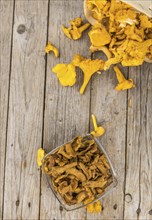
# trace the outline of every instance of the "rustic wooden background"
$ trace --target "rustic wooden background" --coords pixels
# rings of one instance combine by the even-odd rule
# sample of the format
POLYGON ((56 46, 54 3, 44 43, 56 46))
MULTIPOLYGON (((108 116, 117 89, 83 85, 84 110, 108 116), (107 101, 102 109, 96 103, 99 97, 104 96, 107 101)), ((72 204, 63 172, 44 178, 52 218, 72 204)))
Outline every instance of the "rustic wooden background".
POLYGON ((90 58, 89 49, 89 40, 86 32, 79 41, 72 41, 65 37, 61 31, 61 24, 68 25, 68 21, 78 16, 83 16, 83 0, 0 0, 0 47, 1 51, 0 82, 0 202, 0 219, 9 220, 35 220, 39 219, 46 220, 97 220, 105 219, 130 220, 134 219, 147 220, 152 219, 152 65, 145 63, 140 67, 124 68, 125 75, 134 79, 137 88, 129 91, 118 92, 113 89, 117 83, 113 69, 98 75, 94 75, 86 90, 84 95, 80 96, 79 90, 83 77, 81 71, 78 75, 77 84, 71 88, 61 87, 55 74, 51 73, 51 67, 60 62, 70 62, 75 52, 90 58), (77 211, 67 212, 62 209, 47 185, 36 163, 36 157, 37 149, 42 146, 48 151, 77 135, 88 133, 92 127, 90 119, 92 113, 96 114, 98 121, 106 128, 106 133, 101 140, 113 163, 117 174, 118 184, 115 190, 102 201, 104 209, 101 214, 88 214, 85 208, 77 211), (60 58, 56 59, 52 54, 46 57, 44 51, 48 39, 60 49, 60 58))

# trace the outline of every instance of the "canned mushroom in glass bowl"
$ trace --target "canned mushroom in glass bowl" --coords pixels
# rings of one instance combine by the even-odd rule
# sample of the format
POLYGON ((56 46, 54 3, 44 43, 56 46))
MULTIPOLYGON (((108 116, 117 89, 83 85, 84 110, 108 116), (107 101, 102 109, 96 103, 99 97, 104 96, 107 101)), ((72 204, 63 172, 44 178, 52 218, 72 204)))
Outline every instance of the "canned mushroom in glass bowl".
POLYGON ((83 207, 96 201, 102 198, 114 188, 117 184, 116 177, 113 167, 109 158, 106 152, 97 138, 93 137, 93 135, 88 135, 84 136, 80 136, 76 137, 70 141, 56 148, 50 152, 43 158, 42 163, 42 168, 47 181, 49 186, 60 203, 63 207, 65 209, 68 211, 74 210, 83 207))

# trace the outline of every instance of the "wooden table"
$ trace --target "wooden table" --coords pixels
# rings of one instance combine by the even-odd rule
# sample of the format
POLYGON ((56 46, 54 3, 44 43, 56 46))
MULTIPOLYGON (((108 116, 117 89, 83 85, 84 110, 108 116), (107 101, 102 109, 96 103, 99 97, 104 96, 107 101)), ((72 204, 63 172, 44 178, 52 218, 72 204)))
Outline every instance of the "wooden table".
POLYGON ((78 16, 83 16, 83 0, 15 0, 1 0, 1 33, 0 38, 1 46, 0 107, 0 219, 11 220, 34 220, 38 219, 47 220, 102 220, 115 219, 120 220, 125 219, 129 220, 136 219, 147 220, 152 218, 152 65, 145 63, 140 67, 123 68, 123 72, 134 80, 136 88, 128 91, 118 92, 114 90, 117 80, 112 69, 99 75, 95 73, 83 96, 78 93, 83 78, 82 73, 78 74, 77 82, 75 86, 67 88, 60 85, 56 76, 50 70, 56 63, 67 63, 71 61, 75 53, 89 57, 89 40, 86 32, 79 41, 72 41, 65 37, 61 30, 61 24, 68 25, 68 21, 78 16), (77 211, 67 212, 62 209, 47 185, 36 163, 37 148, 42 147, 48 151, 80 134, 86 134, 92 129, 91 118, 91 113, 96 114, 98 121, 106 128, 106 134, 100 139, 113 163, 117 174, 118 184, 115 190, 101 201, 105 210, 100 214, 88 214, 85 208, 77 211), (53 54, 45 56, 44 49, 48 39, 60 49, 60 58, 56 59, 53 54))

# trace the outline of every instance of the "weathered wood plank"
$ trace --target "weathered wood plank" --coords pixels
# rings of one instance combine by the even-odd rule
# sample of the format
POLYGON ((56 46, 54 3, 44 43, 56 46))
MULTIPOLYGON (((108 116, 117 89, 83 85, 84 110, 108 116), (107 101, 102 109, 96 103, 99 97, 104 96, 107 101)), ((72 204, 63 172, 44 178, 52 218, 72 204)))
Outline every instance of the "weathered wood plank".
MULTIPOLYGON (((76 18, 74 17, 83 16, 83 0, 73 1, 59 0, 57 1, 51 1, 50 8, 49 40, 57 46, 60 50, 60 58, 56 60, 52 54, 48 56, 47 73, 47 78, 45 108, 44 140, 44 143, 43 143, 45 150, 49 151, 57 146, 62 144, 71 139, 77 135, 87 133, 89 128, 89 116, 90 94, 90 88, 88 85, 86 92, 82 97, 79 93, 79 89, 82 82, 82 75, 78 74, 77 80, 77 84, 73 87, 67 88, 60 85, 56 76, 54 73, 51 73, 51 68, 58 63, 67 63, 71 61, 75 53, 78 53, 85 56, 89 56, 87 48, 89 46, 87 32, 83 38, 77 41, 73 41, 67 38, 64 35, 61 30, 61 25, 68 25, 69 20, 76 18)), ((42 177, 42 185, 41 208, 41 219, 54 219, 81 220, 85 219, 86 214, 86 210, 82 209, 77 211, 68 212, 60 210, 60 206, 58 201, 54 197, 53 193, 50 192, 50 189, 47 189, 45 182, 42 177)))
POLYGON ((11 53, 12 33, 13 13, 14 2, 12 0, 11 2, 5 1, 1 1, 0 4, 0 25, 1 29, 0 40, 0 52, 1 56, 0 57, 0 177, 0 219, 2 219, 3 196, 4 178, 5 168, 4 170, 5 164, 5 157, 6 137, 7 118, 8 108, 8 99, 9 83, 10 63, 11 65, 10 59, 11 53))
POLYGON ((32 0, 30 1, 16 1, 15 6, 15 21, 13 31, 13 41, 12 64, 12 68, 10 86, 10 99, 8 125, 8 133, 6 155, 5 180, 4 203, 4 219, 8 220, 11 219, 38 219, 39 215, 39 205, 40 183, 40 172, 37 168, 36 157, 37 148, 41 146, 42 138, 43 103, 44 93, 45 63, 43 50, 46 42, 47 24, 48 1, 38 1, 32 0))
POLYGON ((142 67, 134 68, 130 68, 130 78, 133 78, 137 86, 133 91, 129 91, 129 97, 133 103, 131 108, 128 107, 128 115, 127 138, 127 151, 126 170, 125 205, 125 212, 124 219, 148 219, 152 219, 152 118, 151 120, 152 111, 152 65, 145 63, 142 67))
MULTIPOLYGON (((111 159, 115 169, 117 175, 118 183, 117 187, 115 188, 113 192, 103 199, 102 203, 104 209, 102 213, 97 215, 90 214, 86 215, 88 220, 96 219, 123 219, 123 201, 124 193, 123 195, 124 180, 125 158, 125 144, 126 122, 126 101, 127 95, 126 91, 122 92, 118 92, 113 88, 116 86, 117 82, 114 71, 110 69, 108 72, 97 75, 93 77, 91 85, 91 113, 93 113, 97 116, 98 122, 102 124, 105 128, 106 132, 102 138, 101 136, 101 142, 109 155, 111 159)), ((127 68, 122 70, 127 73, 127 68)))

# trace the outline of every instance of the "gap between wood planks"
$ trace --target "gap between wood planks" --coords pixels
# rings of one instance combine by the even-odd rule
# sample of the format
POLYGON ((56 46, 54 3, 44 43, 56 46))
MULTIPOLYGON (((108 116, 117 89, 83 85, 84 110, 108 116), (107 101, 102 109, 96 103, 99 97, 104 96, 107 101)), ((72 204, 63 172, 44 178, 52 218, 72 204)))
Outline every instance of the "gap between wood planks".
MULTIPOLYGON (((4 154, 4 169, 3 174, 4 172, 4 177, 1 176, 2 179, 3 177, 3 184, 2 201, 1 208, 2 210, 1 217, 3 220, 4 208, 4 197, 5 181, 5 173, 6 159, 6 155, 7 143, 8 127, 8 122, 9 110, 9 106, 10 90, 10 83, 11 77, 12 61, 12 57, 13 41, 13 30, 14 22, 15 6, 15 0, 13 0, 12 13, 12 20, 11 31, 11 35, 10 52, 10 57, 9 70, 8 87, 7 105, 6 122, 6 128, 5 133, 6 131, 5 140, 4 147, 5 145, 4 154)), ((3 27, 2 24, 3 25, 1 22, 1 28, 3 27)), ((3 2, 2 0, 1 5, 3 2)), ((2 18, 1 21, 2 23, 2 18)))
MULTIPOLYGON (((5 154, 5 162, 4 162, 6 165, 6 154, 7 140, 7 136, 8 118, 9 107, 10 87, 11 70, 12 62, 12 57, 13 39, 13 29, 14 19, 15 3, 13 3, 13 20, 12 29, 11 46, 12 44, 11 51, 10 67, 9 76, 9 80, 8 97, 8 103, 7 112, 7 116, 6 137, 5 154)), ((125 178, 124 191, 124 195, 125 197, 126 185, 126 178, 127 162, 126 157, 127 159, 127 150, 128 130, 128 94, 129 94, 127 90, 126 107, 126 128, 125 145, 125 178)), ((42 130, 42 145, 44 148, 44 124, 45 110, 46 92, 46 87, 47 63, 47 59, 46 57, 45 68, 45 72, 44 89, 43 107, 43 113, 42 130)), ((49 16, 50 0, 48 0, 48 12, 47 23, 48 27, 47 30, 47 34, 46 43, 48 40, 48 32, 49 26, 48 24, 49 20, 49 16)), ((91 116, 91 105, 92 101, 91 96, 91 91, 92 79, 90 82, 90 103, 89 116, 91 116)), ((39 208, 40 208, 41 200, 41 175, 40 180, 40 185, 39 208)), ((123 219, 124 217, 124 212, 125 202, 124 200, 123 209, 123 219)), ((4 190, 3 192, 3 208, 4 206, 4 190)), ((5 171, 4 173, 4 185, 5 183, 5 171)), ((89 123, 89 129, 91 128, 90 121, 89 123)), ((40 217, 40 209, 39 210, 39 219, 40 217)), ((140 111, 141 113, 142 111, 142 107, 140 111)), ((140 85, 141 87, 141 82, 140 85)), ((141 93, 141 88, 140 91, 141 93)), ((141 163, 140 166, 141 168, 141 163)), ((140 174, 140 169, 139 172, 140 174)), ((139 186, 140 188, 140 183, 139 186)), ((5 184, 4 187, 5 189, 5 184)), ((5 169, 5 166, 4 167, 5 169)), ((139 179, 140 181, 140 178, 139 179)), ((140 206, 139 207, 140 209, 140 206)))
MULTIPOLYGON (((14 179, 13 180, 8 177, 10 177, 9 172, 10 169, 9 168, 12 168, 11 172, 18 170, 17 177, 23 171, 26 177, 26 185, 28 180, 27 176, 28 176, 30 180, 35 181, 38 176, 32 177, 33 174, 32 173, 30 174, 26 168, 26 172, 25 169, 26 167, 27 169, 26 159, 28 159, 29 158, 26 151, 30 150, 28 149, 32 149, 31 152, 30 157, 33 162, 34 163, 30 164, 30 161, 28 161, 28 168, 32 168, 29 166, 33 164, 35 168, 36 161, 33 157, 33 151, 35 151, 35 150, 34 146, 38 147, 38 145, 40 145, 37 140, 42 140, 41 139, 41 135, 39 139, 35 131, 34 127, 32 128, 32 120, 34 123, 35 128, 36 126, 39 127, 40 132, 41 130, 41 125, 43 125, 43 123, 41 123, 41 117, 37 120, 35 116, 36 115, 38 117, 44 111, 40 111, 42 106, 38 106, 39 103, 41 103, 42 97, 41 89, 44 90, 44 88, 45 87, 41 86, 40 77, 42 78, 42 83, 43 81, 43 74, 42 76, 43 70, 43 64, 42 55, 41 57, 39 51, 40 43, 36 48, 34 44, 32 50, 34 47, 34 53, 35 51, 38 52, 33 55, 41 58, 40 59, 39 61, 41 62, 42 66, 38 63, 34 62, 29 62, 32 60, 30 56, 31 55, 31 51, 27 54, 28 50, 24 51, 21 50, 24 48, 20 48, 16 47, 19 45, 23 46, 24 42, 27 47, 26 42, 28 42, 29 36, 25 39, 23 38, 27 36, 27 34, 31 34, 30 37, 33 36, 39 41, 43 44, 44 38, 40 37, 39 39, 39 36, 43 36, 45 33, 45 29, 41 24, 42 30, 41 29, 42 35, 38 35, 37 33, 39 33, 39 29, 34 29, 36 30, 36 34, 34 31, 32 33, 30 32, 23 34, 21 27, 23 28, 25 26, 20 24, 22 21, 26 23, 29 32, 31 29, 31 25, 35 24, 36 27, 38 23, 38 16, 37 18, 36 16, 36 12, 34 15, 37 19, 33 21, 33 16, 33 12, 30 6, 33 6, 31 5, 35 3, 35 6, 39 6, 39 5, 43 6, 41 1, 41 4, 39 4, 40 2, 37 3, 33 1, 33 3, 30 1, 28 6, 28 2, 24 1, 16 1, 16 3, 14 7, 15 25, 12 32, 12 41, 14 45, 12 45, 11 67, 10 78, 11 78, 9 88, 9 102, 8 107, 9 105, 8 112, 9 119, 10 116, 10 122, 8 119, 7 133, 7 138, 6 147, 7 155, 5 152, 5 169, 6 167, 5 172, 5 183, 3 192, 5 197, 3 197, 3 217, 4 219, 8 219, 11 218, 11 219, 15 218, 16 215, 17 219, 20 215, 24 219, 26 215, 26 211, 28 211, 29 213, 29 209, 27 210, 26 209, 26 205, 23 205, 23 201, 24 203, 26 199, 28 200, 32 195, 30 192, 29 196, 27 190, 25 190, 25 194, 26 198, 25 198, 22 191, 21 196, 21 198, 15 198, 19 195, 17 195, 18 191, 20 193, 20 189, 21 187, 24 191, 25 188, 27 189, 29 187, 23 187, 25 186, 23 181, 24 177, 22 177, 22 183, 21 185, 20 182, 21 179, 17 178, 15 180, 15 173, 11 173, 14 179), (31 69, 34 64, 35 64, 35 67, 40 67, 39 76, 34 78, 34 82, 36 82, 39 88, 40 88, 38 93, 35 92, 33 96, 34 97, 31 97, 29 84, 34 90, 35 83, 32 82, 32 80, 30 85, 30 81, 32 74, 31 75, 32 72, 29 66, 31 63, 31 69), (31 101, 30 97, 31 98, 33 98, 32 101, 32 107, 35 107, 34 103, 35 104, 40 108, 36 109, 31 108, 29 109, 33 111, 28 112, 28 106, 26 105, 26 96, 24 102, 22 102, 22 97, 24 100, 24 94, 25 96, 27 95, 30 100, 28 101, 31 101), (13 150, 11 142, 11 141, 16 140, 18 136, 20 138, 22 138, 21 134, 20 133, 20 128, 23 135, 23 129, 24 127, 26 131, 27 129, 26 137, 21 142, 19 139, 16 141, 17 145, 16 143, 13 150), (18 114, 14 114, 14 108, 15 110, 14 105, 17 106, 17 110, 19 110, 21 111, 15 112, 20 113, 21 119, 23 119, 23 123, 22 125, 22 121, 20 122, 18 127, 17 127, 19 119, 18 118, 18 114), (28 119, 31 115, 35 117, 33 118, 35 119, 31 118, 31 123, 28 124, 28 120, 26 120, 24 121, 24 117, 26 113, 30 113, 27 115, 29 115, 28 119), (16 58, 21 58, 21 60, 24 64, 25 59, 27 62, 25 63, 26 66, 25 71, 21 69, 20 60, 16 58), (19 129, 19 133, 16 137, 13 133, 16 128, 17 132, 19 129), (14 129, 11 129, 12 121, 13 121, 15 125, 14 129), (17 147, 21 150, 21 155, 17 153, 17 147), (21 109, 19 109, 18 105, 22 106, 23 110, 23 114, 21 110, 21 109), (20 88, 18 82, 19 80, 19 83, 25 83, 25 86, 23 85, 22 84, 20 88), (17 166, 16 160, 18 156, 19 155, 19 159, 18 164, 17 166), (24 159, 26 160, 24 161, 22 161, 22 156, 28 157, 24 159), (31 135, 31 137, 28 143, 28 140, 28 134, 31 135), (12 152, 15 153, 15 157, 13 153, 12 155, 12 157, 10 151, 12 148, 12 152), (27 61, 27 56, 28 54, 30 58, 30 61, 29 60, 27 61), (21 96, 17 97, 18 93, 22 93, 21 96), (24 140, 25 147, 21 145, 24 140), (21 98, 19 99, 21 103, 15 103, 19 101, 18 100, 17 98, 21 98), (32 113, 37 110, 37 114, 38 115, 32 113), (31 129, 32 134, 29 134, 30 132, 27 131, 31 129), (34 133, 36 138, 34 139, 32 135, 34 133), (33 148, 28 148, 31 145, 34 145, 33 148), (17 182, 19 185, 19 188, 16 187, 17 182), (39 95, 39 99, 37 99, 36 95, 39 95), (25 121, 27 126, 25 127, 23 126, 25 125, 24 123, 25 121), (17 208, 18 212, 15 212, 15 208, 17 208), (25 91, 25 88, 26 86, 28 91, 25 91), (13 161, 9 160, 9 155, 12 160, 13 161), (12 185, 11 185, 13 182, 14 190, 13 187, 11 188, 12 185), (16 56, 12 56, 14 55, 17 50, 16 56), (25 80, 25 76, 27 77, 27 81, 25 80), (16 76, 16 71, 19 74, 16 76), (14 171, 13 168, 11 166, 12 164, 14 167, 14 171), (28 76, 28 72, 29 70, 30 74, 28 76), (14 94, 15 98, 13 97, 12 93, 14 94), (24 215, 22 212, 22 207, 23 209, 24 215), (14 87, 14 83, 15 85, 17 87, 14 87), (25 94, 25 92, 29 93, 27 94, 25 94), (11 109, 13 109, 12 113, 11 110, 11 109), (20 161, 21 163, 21 168, 20 165, 20 161), (24 109, 24 105, 25 103, 25 107, 24 109), (15 75, 16 77, 16 79, 15 80, 15 75), (13 134, 11 137, 12 132, 13 134), (19 67, 19 69, 16 68, 19 67), (30 124, 31 126, 28 126, 30 124), (26 20, 29 19, 28 21, 26 20), (41 101, 36 101, 39 100, 41 101), (29 128, 28 130, 27 127, 29 128), (16 194, 15 192, 16 189, 16 194), (18 19, 19 17, 19 21, 18 19), (19 52, 18 50, 19 48, 19 52), (23 75, 23 79, 22 77, 23 75), (28 81, 29 79, 29 83, 28 81), (36 145, 35 143, 36 141, 36 145), (29 144, 29 146, 28 145, 29 142, 29 144), (24 151, 25 149, 25 153, 24 151), (15 202, 16 200, 16 204, 15 202)), ((45 23, 45 11, 43 10, 47 9, 46 5, 45 3, 44 7, 38 7, 34 10, 38 13, 42 12, 43 16, 40 24, 45 23)), ((26 203, 30 209, 30 217, 32 217, 32 207, 30 202, 28 202, 27 203, 26 203)), ((36 210, 34 210, 35 215, 38 212, 38 208, 36 212, 36 210)), ((33 171, 35 172, 33 173, 37 173, 37 169, 33 171)), ((9 5, 10 2, 6 1, 7 4, 9 5)), ((33 40, 32 38, 32 44, 33 43, 35 43, 33 40)), ((39 192, 39 189, 38 189, 36 193, 39 192)), ((14 24, 14 18, 13 20, 13 26, 14 24)), ((33 184, 33 188, 34 186, 36 184, 33 184)), ((33 202, 32 205, 34 206, 33 202)), ((34 155, 36 155, 35 152, 34 155)), ((32 48, 27 48, 30 49, 32 48)), ((43 118, 43 113, 42 116, 43 118)), ((38 198, 39 200, 39 195, 38 198)), ((38 205, 38 200, 37 203, 38 205)))
MULTIPOLYGON (((76 125, 75 123, 75 119, 72 119, 73 115, 72 112, 77 113, 78 107, 72 110, 71 108, 73 105, 75 100, 79 106, 82 106, 84 97, 80 97, 79 92, 75 89, 78 89, 78 84, 76 87, 68 88, 64 88, 60 86, 58 81, 55 75, 48 72, 48 76, 47 81, 51 78, 51 82, 54 83, 55 87, 56 91, 53 90, 48 83, 47 84, 47 95, 45 103, 46 103, 45 124, 44 141, 43 146, 49 151, 50 149, 48 145, 52 145, 52 148, 56 146, 60 143, 61 144, 69 139, 74 131, 70 132, 67 130, 72 130, 71 126, 74 126, 80 127, 78 120, 81 119, 76 120, 76 125), (50 140, 50 135, 46 134, 50 131, 52 133, 51 137, 54 133, 54 141, 50 140), (56 124, 54 126, 50 126, 47 122, 49 120, 52 124, 56 124), (54 98, 54 104, 49 104, 49 101, 53 99, 54 98), (56 94, 55 98, 52 92, 56 94), (73 121, 71 121, 71 125, 70 127, 70 122, 71 118, 73 121), (73 100, 69 100, 70 96, 73 100), (71 111, 67 111, 69 107, 71 111), (50 113, 51 114, 53 119, 52 121, 50 113), (52 129, 56 129, 53 132, 52 129), (62 135, 58 135, 59 132, 62 135), (51 92, 51 95, 48 94, 51 92), (61 99, 64 98, 64 100, 61 99), (71 101, 71 103, 68 102, 71 101)), ((82 44, 84 40, 80 40, 79 44, 78 46, 78 42, 69 41, 62 33, 58 33, 59 26, 63 23, 63 16, 67 22, 72 19, 76 16, 77 9, 79 9, 79 4, 75 7, 66 1, 59 1, 57 6, 52 4, 50 8, 51 19, 50 17, 51 26, 49 28, 49 34, 50 40, 52 37, 52 42, 56 40, 56 44, 60 48, 61 56, 59 60, 64 63, 68 62, 73 56, 73 51, 71 51, 72 45, 76 44, 78 47, 78 51, 83 44, 82 44), (54 20, 54 12, 57 8, 58 5, 59 9, 58 13, 60 16, 54 21, 51 20, 53 18, 54 20), (72 9, 72 15, 68 13, 64 15, 64 10, 69 8, 72 9), (52 36, 52 32, 51 27, 54 28, 54 36, 52 36), (60 39, 60 34, 62 36, 60 39)), ((46 202, 45 201, 45 196, 46 190, 44 189, 45 185, 41 186, 42 192, 43 193, 41 201, 42 201, 40 218, 45 218, 51 216, 57 218, 57 214, 61 218, 65 219, 65 218, 69 219, 70 218, 69 214, 64 211, 58 214, 55 213, 55 210, 51 212, 50 210, 45 210, 46 214, 42 210, 45 206, 46 202)), ((51 60, 51 56, 49 56, 48 69, 49 72, 53 65, 55 65, 57 61, 55 59, 51 60)), ((70 217, 77 218, 75 214, 79 213, 79 216, 82 210, 71 214, 73 215, 70 217)), ((85 104, 82 111, 83 115, 86 110, 85 104)), ((55 208, 57 213, 58 209, 59 204, 56 204, 55 208)), ((54 202, 55 204, 55 198, 52 198, 54 202)), ((80 81, 80 77, 78 77, 78 81, 80 81)), ((75 128, 77 133, 79 131, 75 128)), ((76 6, 76 2, 73 2, 75 5, 76 6)), ((84 129, 79 129, 81 130, 86 131, 84 129)), ((85 126, 82 124, 82 128, 85 126)), ((52 83, 51 87, 54 86, 52 83)), ((89 108, 87 108, 88 113, 89 108)), ((84 123, 88 123, 89 121, 84 123)), ((48 198, 50 202, 50 198, 48 198)), ((90 91, 86 92, 89 93, 90 91)), ((88 132, 88 126, 87 129, 88 132)), ((42 179, 41 182, 42 184, 42 179)), ((50 195, 51 197, 51 192, 50 195)))
MULTIPOLYGON (((42 139, 41 144, 42 148, 44 148, 44 144, 43 146, 44 140, 43 142, 44 134, 44 124, 45 112, 45 108, 46 92, 46 87, 47 71, 47 56, 45 53, 45 72, 44 87, 44 93, 43 108, 43 113, 42 128, 42 139)), ((47 27, 46 42, 46 46, 48 42, 48 40, 49 26, 50 10, 49 11, 50 7, 50 0, 48 0, 48 10, 47 23, 47 27)), ((40 220, 40 216, 41 202, 41 183, 42 175, 42 171, 40 171, 40 186, 39 201, 39 218, 40 220)))
MULTIPOLYGON (((128 99, 129 95, 128 94, 128 90, 125 92, 127 92, 126 103, 126 129, 125 144, 125 167, 124 182, 124 194, 123 209, 123 218, 124 220, 124 216, 125 204, 125 198, 126 184, 126 177, 127 163, 127 143, 128 135, 127 131, 128 123, 128 99)), ((127 73, 127 79, 129 76, 129 67, 127 73)))

